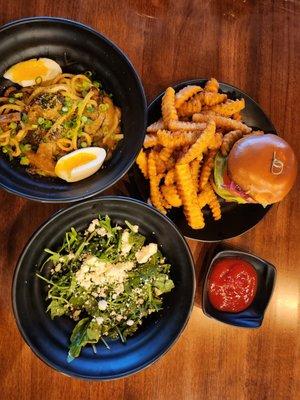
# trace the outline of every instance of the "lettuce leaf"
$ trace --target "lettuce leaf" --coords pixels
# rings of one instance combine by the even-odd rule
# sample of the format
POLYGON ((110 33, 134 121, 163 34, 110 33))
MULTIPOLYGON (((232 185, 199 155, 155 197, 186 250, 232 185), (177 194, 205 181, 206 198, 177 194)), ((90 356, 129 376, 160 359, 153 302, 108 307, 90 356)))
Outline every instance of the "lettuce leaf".
POLYGON ((214 189, 218 195, 224 199, 228 202, 236 202, 242 204, 244 204, 249 203, 243 197, 236 195, 224 188, 224 182, 223 178, 225 170, 227 166, 227 157, 223 157, 219 151, 215 159, 214 172, 214 189))

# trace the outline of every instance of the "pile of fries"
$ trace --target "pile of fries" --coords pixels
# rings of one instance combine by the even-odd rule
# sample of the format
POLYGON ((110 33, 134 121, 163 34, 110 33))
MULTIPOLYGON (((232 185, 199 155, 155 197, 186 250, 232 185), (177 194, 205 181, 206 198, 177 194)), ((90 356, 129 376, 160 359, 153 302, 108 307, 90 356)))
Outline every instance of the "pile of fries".
MULTIPOLYGON (((251 133, 252 129, 242 122, 240 112, 245 106, 245 99, 232 100, 228 99, 226 94, 219 92, 219 84, 216 79, 212 78, 206 83, 204 88, 194 85, 187 86, 176 93, 172 87, 167 88, 162 99, 162 118, 148 126, 143 148, 136 161, 145 178, 150 180, 150 198, 153 205, 164 214, 173 207, 182 207, 189 226, 194 229, 202 229, 205 225, 202 209, 208 205, 215 220, 221 219, 221 207, 217 196, 213 188, 213 182, 211 178, 216 154, 219 150, 224 156, 228 154, 234 143, 244 135, 251 133)), ((255 132, 259 134, 264 132, 255 132)))

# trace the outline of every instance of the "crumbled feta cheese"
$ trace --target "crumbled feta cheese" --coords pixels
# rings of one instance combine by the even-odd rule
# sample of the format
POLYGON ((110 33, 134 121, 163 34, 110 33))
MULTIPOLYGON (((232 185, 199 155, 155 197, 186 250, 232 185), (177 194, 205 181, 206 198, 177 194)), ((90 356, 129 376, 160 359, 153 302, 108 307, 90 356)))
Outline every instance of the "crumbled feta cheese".
MULTIPOLYGON (((124 290, 124 286, 122 284, 127 277, 127 271, 130 271, 134 266, 134 261, 121 262, 113 264, 101 261, 98 257, 92 256, 88 256, 84 261, 80 269, 76 273, 76 279, 79 285, 87 289, 94 285, 116 285, 116 292, 121 294, 124 290)), ((104 291, 107 290, 107 286, 102 288, 104 291)), ((105 296, 107 295, 104 292, 100 294, 105 296)))
POLYGON ((129 326, 132 326, 134 323, 134 321, 130 319, 125 323, 129 326))
POLYGON ((96 231, 96 232, 99 236, 103 237, 107 235, 107 232, 105 228, 101 227, 102 228, 98 228, 96 231))
POLYGON ((67 258, 69 261, 73 259, 75 256, 75 254, 73 253, 69 253, 67 256, 67 258))
POLYGON ((156 253, 157 253, 157 244, 153 243, 148 244, 150 245, 144 246, 143 245, 142 249, 136 252, 135 255, 137 262, 140 264, 146 263, 150 258, 150 257, 156 253))
POLYGON ((121 315, 117 315, 116 318, 116 319, 119 323, 123 318, 123 316, 121 315))
POLYGON ((55 267, 55 272, 59 272, 60 271, 62 266, 61 263, 58 263, 55 267))
POLYGON ((95 320, 98 324, 99 325, 101 325, 103 323, 104 319, 105 318, 100 317, 96 317, 95 320))
POLYGON ((98 303, 98 305, 99 309, 103 311, 107 308, 108 304, 105 300, 100 300, 98 303))
POLYGON ((81 312, 81 310, 77 310, 73 313, 73 317, 75 317, 75 318, 79 316, 81 312))
POLYGON ((99 220, 97 219, 96 219, 92 220, 92 221, 87 229, 88 232, 91 233, 95 231, 97 224, 98 226, 99 220))
POLYGON ((134 225, 132 226, 132 230, 134 233, 138 233, 139 229, 139 226, 138 225, 134 225))
POLYGON ((132 244, 129 243, 129 233, 128 231, 124 231, 122 234, 121 239, 121 251, 122 255, 125 255, 129 253, 132 247, 132 244))

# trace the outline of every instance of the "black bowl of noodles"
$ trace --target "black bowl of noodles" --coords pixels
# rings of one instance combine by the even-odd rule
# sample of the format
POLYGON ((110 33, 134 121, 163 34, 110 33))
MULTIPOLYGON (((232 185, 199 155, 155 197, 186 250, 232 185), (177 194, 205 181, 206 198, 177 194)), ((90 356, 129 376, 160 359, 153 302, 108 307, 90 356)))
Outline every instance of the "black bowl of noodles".
POLYGON ((32 174, 16 159, 9 160, 6 154, 0 151, 0 166, 1 170, 0 187, 14 194, 33 200, 52 203, 57 202, 75 202, 96 195, 116 183, 129 169, 133 163, 142 145, 144 136, 146 119, 146 103, 144 91, 139 77, 131 63, 123 52, 109 40, 94 30, 82 24, 65 19, 45 17, 34 17, 11 22, 0 28, 0 52, 5 55, 0 62, 0 93, 1 97, 11 82, 3 78, 3 74, 11 66, 19 62, 30 59, 44 57, 52 59, 60 65, 63 73, 80 74, 90 71, 95 79, 100 82, 104 91, 112 95, 113 102, 121 111, 121 132, 124 136, 113 151, 112 155, 96 173, 87 178, 77 182, 70 183, 55 177, 40 176, 36 174, 32 174))

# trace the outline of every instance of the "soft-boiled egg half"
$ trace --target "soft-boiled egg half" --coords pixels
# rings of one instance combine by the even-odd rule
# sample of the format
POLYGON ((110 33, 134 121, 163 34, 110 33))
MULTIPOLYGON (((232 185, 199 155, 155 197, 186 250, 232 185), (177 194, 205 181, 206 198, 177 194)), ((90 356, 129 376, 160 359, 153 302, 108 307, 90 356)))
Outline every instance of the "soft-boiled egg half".
POLYGON ((31 59, 26 61, 20 62, 12 66, 7 70, 3 76, 13 82, 18 84, 23 87, 33 86, 35 84, 50 80, 55 78, 58 74, 62 73, 62 70, 58 63, 50 59, 46 58, 41 58, 37 59, 31 59))
POLYGON ((102 165, 104 161, 106 156, 106 152, 103 148, 97 147, 88 147, 82 149, 76 150, 60 158, 57 162, 55 168, 55 172, 57 176, 64 180, 68 182, 75 182, 86 178, 90 176, 99 170, 102 165))

